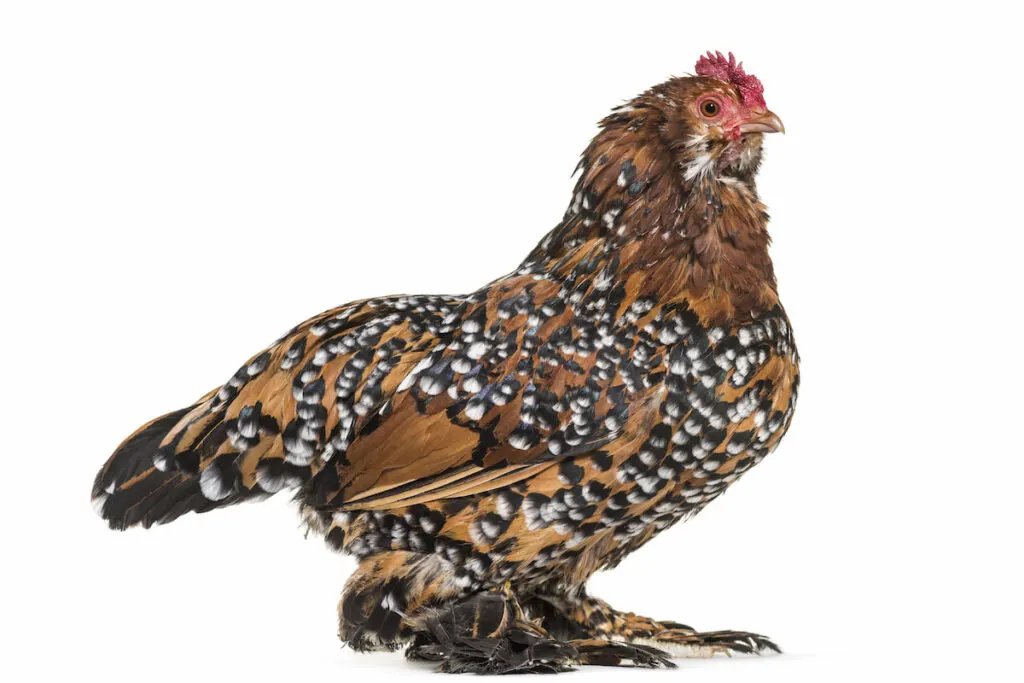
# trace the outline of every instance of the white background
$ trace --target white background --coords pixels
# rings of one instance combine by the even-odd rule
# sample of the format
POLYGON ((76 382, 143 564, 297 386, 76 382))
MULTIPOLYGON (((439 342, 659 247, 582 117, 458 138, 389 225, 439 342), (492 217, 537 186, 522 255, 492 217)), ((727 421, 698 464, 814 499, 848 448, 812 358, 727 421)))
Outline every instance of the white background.
POLYGON ((337 645, 335 603, 352 562, 302 535, 285 499, 188 518, 150 532, 111 533, 89 510, 92 475, 120 439, 148 418, 192 402, 292 324, 323 309, 366 295, 467 292, 510 269, 562 217, 578 155, 609 108, 673 74, 688 72, 703 49, 733 50, 765 84, 768 105, 784 119, 789 134, 769 139, 759 188, 772 213, 773 257, 804 361, 801 399, 791 431, 778 452, 695 520, 662 535, 615 571, 595 577, 592 591, 620 607, 709 629, 736 628, 766 632, 787 650, 781 657, 683 662, 676 672, 587 671, 573 676, 698 681, 1020 680, 1022 406, 1020 161, 1022 120, 1018 23, 994 5, 974 1, 957 11, 859 2, 788 8, 779 2, 384 4, 221 2, 36 2, 5 2, 0 13, 0 227, 2 234, 3 559, 1 676, 7 680, 353 680, 363 674, 424 679, 428 670, 393 655, 357 656, 337 645))

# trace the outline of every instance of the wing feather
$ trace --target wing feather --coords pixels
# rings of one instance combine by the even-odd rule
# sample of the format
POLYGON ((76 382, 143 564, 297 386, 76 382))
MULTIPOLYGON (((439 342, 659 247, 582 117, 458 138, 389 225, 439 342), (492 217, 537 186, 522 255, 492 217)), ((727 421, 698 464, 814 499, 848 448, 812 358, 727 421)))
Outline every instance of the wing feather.
MULTIPOLYGON (((556 461, 601 449, 624 434, 631 412, 643 411, 649 386, 630 381, 632 363, 661 363, 642 354, 629 359, 641 337, 616 337, 612 324, 624 315, 637 325, 650 310, 626 308, 641 286, 631 280, 608 292, 571 291, 571 283, 521 272, 501 279, 470 297, 398 297, 357 302, 314 317, 244 364, 223 387, 205 396, 164 438, 156 464, 200 477, 204 491, 223 496, 305 487, 303 496, 315 507, 376 507, 411 504, 486 492, 536 475, 556 461), (569 301, 593 305, 595 321, 582 324, 569 301)), ((593 266, 584 248, 576 266, 586 287, 594 287, 593 266)))

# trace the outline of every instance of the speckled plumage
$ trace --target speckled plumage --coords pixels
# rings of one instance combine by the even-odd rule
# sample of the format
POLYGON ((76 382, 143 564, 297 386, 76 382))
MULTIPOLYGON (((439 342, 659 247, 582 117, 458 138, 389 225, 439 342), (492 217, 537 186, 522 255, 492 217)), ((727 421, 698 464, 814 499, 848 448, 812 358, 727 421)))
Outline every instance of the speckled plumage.
POLYGON ((671 79, 612 112, 582 157, 576 189, 561 223, 543 239, 517 270, 466 296, 397 296, 350 303, 305 321, 241 366, 228 382, 191 406, 147 424, 122 444, 97 476, 93 494, 99 512, 115 528, 168 522, 189 511, 201 511, 292 489, 310 528, 325 535, 328 544, 361 560, 339 605, 341 639, 359 650, 410 646, 409 655, 441 660, 446 671, 560 670, 574 663, 660 665, 667 661, 649 645, 679 646, 696 655, 775 648, 766 638, 740 632, 699 633, 683 625, 621 613, 585 593, 586 580, 597 570, 614 566, 661 530, 695 514, 776 447, 791 420, 798 387, 798 358, 788 320, 778 300, 765 227, 767 217, 754 187, 763 133, 779 119, 743 96, 760 81, 741 72, 744 86, 705 76, 671 79), (708 97, 718 102, 720 123, 703 115, 708 97), (464 618, 475 624, 472 639, 453 626, 464 618))

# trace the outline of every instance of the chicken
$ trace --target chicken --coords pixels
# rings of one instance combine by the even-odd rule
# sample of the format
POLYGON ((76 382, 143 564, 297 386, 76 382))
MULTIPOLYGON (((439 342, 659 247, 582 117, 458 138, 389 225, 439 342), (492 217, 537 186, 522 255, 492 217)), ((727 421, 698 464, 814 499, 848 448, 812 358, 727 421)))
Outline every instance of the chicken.
POLYGON ((693 516, 775 448, 791 422, 799 383, 797 353, 769 256, 768 217, 754 187, 764 134, 783 131, 783 124, 765 105, 762 84, 730 56, 709 53, 697 62, 694 76, 669 79, 612 111, 581 158, 574 193, 562 220, 514 271, 465 296, 396 296, 353 302, 305 321, 243 364, 231 378, 192 405, 153 420, 124 440, 97 475, 91 495, 100 514, 114 529, 167 523, 190 511, 203 512, 291 489, 309 528, 323 535, 330 547, 358 558, 338 606, 341 641, 358 651, 406 648, 408 656, 436 660, 448 672, 562 671, 579 664, 670 666, 666 651, 691 655, 778 650, 768 638, 743 631, 700 632, 682 624, 619 611, 585 591, 590 575, 613 566, 669 526, 693 516))

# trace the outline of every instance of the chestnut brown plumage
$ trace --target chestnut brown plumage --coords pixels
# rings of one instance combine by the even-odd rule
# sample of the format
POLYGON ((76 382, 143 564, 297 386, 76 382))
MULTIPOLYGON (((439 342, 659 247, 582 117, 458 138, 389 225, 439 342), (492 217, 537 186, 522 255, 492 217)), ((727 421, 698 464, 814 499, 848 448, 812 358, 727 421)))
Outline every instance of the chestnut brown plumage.
POLYGON ((791 421, 798 385, 798 358, 768 252, 767 216, 754 187, 764 133, 782 130, 781 120, 765 108, 761 83, 729 57, 710 53, 697 64, 697 76, 673 78, 614 110, 584 153, 569 209, 517 270, 465 296, 398 296, 354 302, 307 320, 241 366, 228 382, 184 409, 156 419, 124 441, 96 477, 92 496, 99 512, 115 529, 163 522, 291 488, 310 528, 361 561, 339 604, 341 639, 356 650, 408 648, 408 655, 437 660, 447 672, 559 671, 579 663, 668 666, 662 647, 697 655, 777 649, 767 638, 739 631, 699 632, 687 626, 619 612, 585 592, 591 574, 614 565, 661 530, 695 514, 774 448, 791 421))

